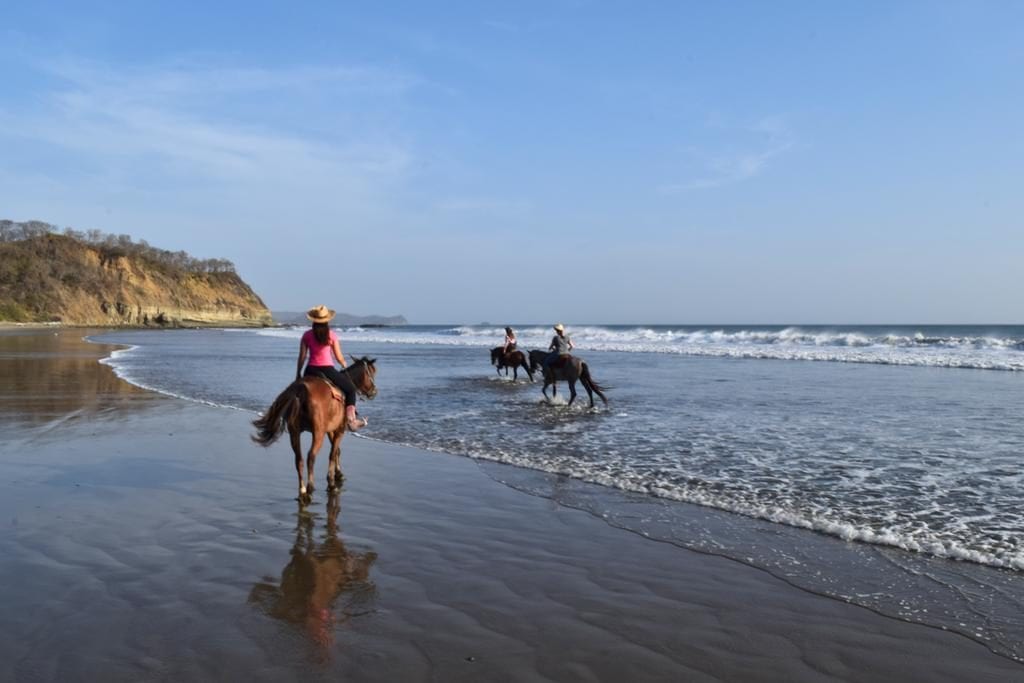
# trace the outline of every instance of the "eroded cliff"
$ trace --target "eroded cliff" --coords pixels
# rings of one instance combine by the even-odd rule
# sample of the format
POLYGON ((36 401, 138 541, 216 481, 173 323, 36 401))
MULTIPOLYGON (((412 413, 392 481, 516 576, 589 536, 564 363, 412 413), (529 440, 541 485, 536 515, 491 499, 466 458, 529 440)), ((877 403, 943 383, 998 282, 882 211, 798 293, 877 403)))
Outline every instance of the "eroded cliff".
POLYGON ((0 243, 0 320, 20 322, 58 322, 69 325, 96 326, 188 326, 199 325, 258 326, 272 324, 270 312, 259 297, 235 272, 229 261, 200 261, 168 252, 127 242, 102 244, 92 244, 68 235, 46 233, 0 243))

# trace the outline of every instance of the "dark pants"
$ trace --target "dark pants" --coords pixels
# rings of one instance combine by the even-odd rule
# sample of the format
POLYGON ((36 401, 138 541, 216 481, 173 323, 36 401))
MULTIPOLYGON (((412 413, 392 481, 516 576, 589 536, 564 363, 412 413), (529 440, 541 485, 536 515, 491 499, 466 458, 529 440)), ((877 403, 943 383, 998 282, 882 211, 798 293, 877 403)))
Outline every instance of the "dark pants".
POLYGON ((317 376, 326 378, 340 390, 344 395, 346 406, 355 405, 356 401, 356 390, 353 383, 346 373, 340 371, 333 366, 307 366, 304 373, 305 377, 317 376))

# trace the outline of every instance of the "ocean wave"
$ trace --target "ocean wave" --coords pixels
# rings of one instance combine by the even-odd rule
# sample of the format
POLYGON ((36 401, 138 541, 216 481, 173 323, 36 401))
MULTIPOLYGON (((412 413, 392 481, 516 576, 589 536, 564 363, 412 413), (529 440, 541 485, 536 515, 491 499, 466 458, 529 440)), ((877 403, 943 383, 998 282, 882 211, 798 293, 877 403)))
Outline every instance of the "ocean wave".
MULTIPOLYGON (((1024 371, 1024 336, 930 335, 920 332, 871 332, 860 330, 810 330, 794 327, 771 329, 679 328, 580 326, 570 331, 579 354, 589 350, 631 353, 659 353, 722 358, 832 362, 1011 371, 1024 371)), ((355 342, 490 347, 500 344, 505 333, 501 327, 456 326, 432 328, 342 328, 343 339, 355 342)), ((520 348, 547 348, 553 333, 547 326, 530 326, 518 330, 520 348)), ((298 338, 305 328, 260 329, 257 334, 298 338)))

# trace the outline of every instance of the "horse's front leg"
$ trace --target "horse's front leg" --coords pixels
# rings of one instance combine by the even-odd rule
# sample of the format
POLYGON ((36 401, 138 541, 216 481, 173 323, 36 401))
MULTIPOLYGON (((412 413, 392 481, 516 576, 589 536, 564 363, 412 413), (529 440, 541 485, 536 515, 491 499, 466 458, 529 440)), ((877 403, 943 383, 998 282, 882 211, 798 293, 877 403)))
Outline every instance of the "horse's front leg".
POLYGON ((568 381, 570 393, 570 399, 567 406, 571 406, 575 399, 577 395, 575 385, 575 381, 571 380, 568 381))
POLYGON ((340 443, 344 434, 344 430, 339 430, 329 435, 331 447, 327 477, 327 488, 328 492, 334 492, 340 488, 342 477, 340 469, 340 443))

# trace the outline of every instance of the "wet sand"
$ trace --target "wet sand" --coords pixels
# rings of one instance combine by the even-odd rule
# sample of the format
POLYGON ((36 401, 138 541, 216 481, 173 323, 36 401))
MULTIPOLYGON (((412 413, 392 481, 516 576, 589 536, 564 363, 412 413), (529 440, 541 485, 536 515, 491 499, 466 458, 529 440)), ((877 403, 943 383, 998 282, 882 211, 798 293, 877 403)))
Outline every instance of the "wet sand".
POLYGON ((319 461, 313 505, 299 508, 291 452, 285 442, 263 450, 248 441, 250 414, 180 401, 135 389, 95 361, 105 348, 81 343, 82 330, 0 331, 0 582, 0 680, 273 680, 341 678, 358 681, 907 681, 1024 681, 1024 668, 961 636, 880 616, 861 608, 807 593, 743 564, 654 542, 540 497, 529 496, 497 483, 471 460, 347 437, 343 448, 344 490, 334 498, 324 492, 325 456, 319 461))

